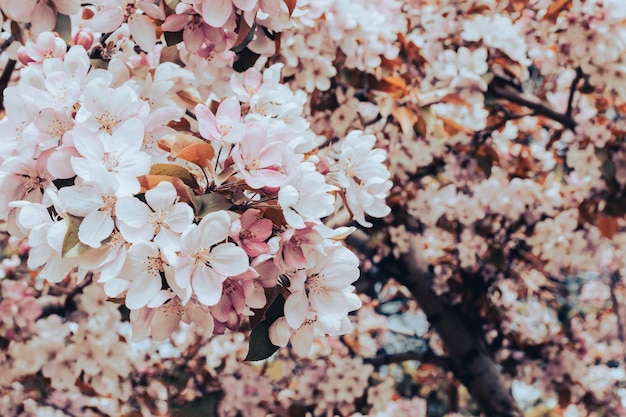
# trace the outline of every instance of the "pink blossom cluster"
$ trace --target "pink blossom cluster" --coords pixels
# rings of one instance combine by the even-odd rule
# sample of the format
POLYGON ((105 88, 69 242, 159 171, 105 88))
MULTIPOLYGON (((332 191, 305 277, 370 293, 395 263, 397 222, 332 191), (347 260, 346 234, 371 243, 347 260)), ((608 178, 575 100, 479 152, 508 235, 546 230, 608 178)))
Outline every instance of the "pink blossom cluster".
POLYGON ((335 192, 345 193, 345 202, 357 221, 369 226, 364 214, 381 217, 390 212, 384 201, 391 184, 383 150, 372 150, 375 138, 354 131, 335 153, 319 157, 312 153, 320 143, 301 116, 303 96, 280 84, 280 64, 261 72, 253 68, 230 80, 235 96, 224 99, 213 112, 202 102, 195 106, 198 134, 179 133, 167 125, 184 114, 177 93, 194 90, 190 72, 168 63, 160 64, 145 76, 132 74, 120 61, 112 60, 106 70, 90 68, 88 55, 80 45, 60 50, 59 38, 45 32, 24 51, 32 60, 22 71, 19 84, 6 90, 6 104, 0 185, 3 191, 1 215, 9 219, 12 234, 29 238, 31 268, 41 267, 41 276, 50 282, 59 282, 76 269, 79 282, 90 271, 111 298, 123 297, 135 329, 135 338, 149 335, 162 340, 177 329, 181 320, 217 332, 238 329, 244 318, 267 304, 265 288, 284 287, 285 316, 274 324, 269 334, 276 345, 285 346, 290 339, 300 354, 306 354, 311 346, 314 328, 324 334, 339 335, 351 329, 347 314, 361 306, 351 284, 359 277, 358 258, 338 242, 345 231, 328 229, 320 220, 336 211, 335 192), (40 50, 59 50, 51 58, 40 50))
MULTIPOLYGON (((158 343, 148 339, 132 343, 131 324, 124 320, 116 304, 109 302, 101 287, 89 279, 75 288, 68 283, 52 284, 40 290, 33 289, 27 274, 2 281, 2 303, 30 304, 36 294, 42 307, 30 319, 33 328, 0 327, 0 342, 11 337, 11 328, 20 329, 21 337, 9 339, 8 348, 0 350, 0 366, 5 370, 0 377, 0 414, 19 415, 23 413, 54 415, 61 413, 114 416, 140 411, 143 415, 166 415, 186 408, 192 411, 196 401, 209 397, 218 404, 215 408, 219 416, 252 415, 280 414, 289 409, 303 408, 318 416, 324 416, 331 410, 339 410, 342 416, 385 415, 407 406, 408 400, 398 399, 394 379, 391 375, 381 378, 374 373, 374 366, 350 355, 346 345, 335 337, 319 338, 314 341, 308 358, 297 358, 284 351, 260 365, 241 362, 249 347, 243 333, 212 335, 195 326, 182 326, 167 340, 158 343), (356 406, 364 397, 366 406, 356 406), (185 386, 182 392, 174 386, 185 386)), ((368 304, 359 314, 357 321, 359 338, 365 339, 377 333, 380 340, 372 342, 373 349, 366 356, 372 358, 385 339, 375 321, 381 319, 368 304)), ((22 310, 5 310, 2 317, 22 321, 26 316, 22 310)), ((426 400, 413 399, 420 406, 414 415, 425 416, 421 407, 426 400)))

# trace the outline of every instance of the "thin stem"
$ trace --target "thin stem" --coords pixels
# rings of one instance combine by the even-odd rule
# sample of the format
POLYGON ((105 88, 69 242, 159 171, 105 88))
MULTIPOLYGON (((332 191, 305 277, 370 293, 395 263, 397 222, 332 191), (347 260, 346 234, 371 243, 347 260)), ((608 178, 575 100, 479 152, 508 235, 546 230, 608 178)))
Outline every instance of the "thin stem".
POLYGON ((620 341, 624 344, 626 340, 624 333, 624 327, 620 316, 620 312, 619 303, 617 299, 616 292, 615 293, 616 284, 620 281, 619 272, 616 272, 611 275, 610 290, 611 301, 614 307, 615 312, 617 321, 617 325, 618 337, 620 341))
POLYGON ((577 67, 576 74, 571 84, 570 89, 568 100, 567 109, 565 114, 570 117, 571 117, 573 109, 573 101, 576 90, 577 92, 577 87, 580 81, 584 75, 581 69, 577 67))
POLYGON ((451 363, 449 359, 445 357, 437 355, 429 351, 427 352, 417 352, 411 351, 409 352, 405 352, 394 354, 382 355, 378 355, 372 358, 365 358, 363 363, 368 363, 376 366, 381 365, 385 365, 395 363, 400 363, 411 360, 416 360, 423 363, 427 363, 435 365, 444 370, 448 370, 451 369, 451 363))
POLYGON ((4 94, 16 65, 16 60, 10 59, 7 63, 0 77, 0 110, 4 110, 4 94))
POLYGON ((491 88, 496 97, 501 98, 520 105, 530 108, 537 115, 543 116, 553 120, 561 124, 566 128, 574 131, 577 125, 570 115, 560 113, 545 105, 536 98, 526 96, 504 82, 496 82, 498 81, 492 83, 491 88))

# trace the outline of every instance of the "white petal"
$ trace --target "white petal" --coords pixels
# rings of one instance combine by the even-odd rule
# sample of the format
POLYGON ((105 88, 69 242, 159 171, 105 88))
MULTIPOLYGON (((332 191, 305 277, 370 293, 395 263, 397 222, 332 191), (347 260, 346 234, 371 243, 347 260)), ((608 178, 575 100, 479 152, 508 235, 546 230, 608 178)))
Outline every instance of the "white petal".
POLYGON ((161 288, 161 281, 160 276, 150 274, 146 271, 145 275, 133 280, 128 289, 125 305, 130 309, 137 309, 146 305, 152 298, 156 296, 161 288))
POLYGON ((210 263, 212 268, 213 268, 219 273, 226 276, 235 276, 243 273, 248 269, 249 263, 248 257, 244 250, 232 243, 226 243, 216 246, 211 252, 211 258, 210 263))
POLYGON ((108 213, 100 211, 95 211, 90 213, 84 218, 79 227, 78 237, 80 241, 94 248, 100 247, 103 240, 110 236, 113 231, 114 225, 113 219, 111 217, 108 213))
POLYGON ((134 14, 128 20, 128 25, 134 40, 144 51, 149 52, 152 50, 156 42, 155 28, 148 20, 145 16, 134 14))
POLYGON ((151 211, 148 206, 135 197, 120 197, 116 203, 115 209, 116 217, 121 220, 127 225, 134 228, 138 228, 147 226, 150 218, 151 211))
POLYGON ((201 265, 195 269, 192 277, 191 284, 195 294, 200 302, 208 306, 213 306, 218 302, 222 295, 222 283, 225 279, 225 277, 219 275, 211 268, 201 265))
POLYGON ((169 211, 174 204, 177 196, 175 188, 171 183, 164 181, 159 183, 156 187, 146 192, 145 195, 146 201, 150 207, 156 212, 161 211, 169 211))

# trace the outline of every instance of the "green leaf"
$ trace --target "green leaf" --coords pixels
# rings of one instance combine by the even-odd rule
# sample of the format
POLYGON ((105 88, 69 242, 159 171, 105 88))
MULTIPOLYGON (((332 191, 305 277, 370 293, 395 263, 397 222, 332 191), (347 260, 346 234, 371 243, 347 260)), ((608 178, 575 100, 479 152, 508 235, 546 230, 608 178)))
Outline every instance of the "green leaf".
POLYGON ((254 52, 247 48, 244 48, 238 55, 237 61, 233 65, 234 70, 240 73, 245 71, 253 66, 261 55, 254 52))
POLYGON ((54 29, 65 42, 69 44, 72 40, 71 31, 72 26, 70 17, 61 13, 57 13, 57 17, 56 24, 54 29))
POLYGON ((217 393, 209 393, 191 402, 180 405, 173 405, 171 412, 172 417, 217 417, 216 408, 220 399, 220 395, 217 393))
POLYGON ((172 46, 182 42, 183 40, 183 31, 181 30, 177 32, 172 32, 164 31, 164 35, 167 47, 168 46, 172 46))
POLYGON ((266 312, 266 319, 261 322, 252 330, 249 341, 249 351, 244 361, 257 361, 269 358, 274 353, 280 348, 270 341, 269 334, 269 328, 278 318, 284 316, 284 303, 285 299, 279 294, 266 312))
POLYGON ((250 325, 252 329, 256 328, 256 327, 262 320, 266 319, 266 313, 269 308, 273 303, 280 292, 280 290, 277 286, 272 288, 265 288, 266 305, 260 309, 251 309, 255 314, 250 317, 250 325))
POLYGON ((602 163, 601 167, 601 171, 604 176, 607 180, 611 180, 615 178, 616 171, 616 167, 614 163, 611 159, 607 159, 602 163))
POLYGON ((83 219, 79 217, 68 215, 68 228, 64 237, 62 248, 62 258, 71 250, 80 243, 78 236, 79 227, 83 219))
POLYGON ((201 218, 210 213, 215 212, 221 210, 227 210, 231 208, 233 204, 225 196, 219 193, 212 193, 193 197, 194 204, 196 208, 196 217, 201 218))
POLYGON ((158 163, 153 165, 150 171, 150 175, 164 175, 173 177, 178 178, 183 181, 183 183, 193 189, 198 188, 198 185, 194 176, 188 170, 181 166, 176 164, 158 163))
POLYGON ((478 165, 483 171, 486 175, 487 179, 488 178, 492 175, 491 174, 493 163, 492 159, 488 156, 478 155, 477 157, 477 161, 478 165))
POLYGON ((96 58, 90 58, 90 63, 93 69, 105 69, 106 71, 108 64, 108 60, 96 58))
POLYGON ((242 16, 239 31, 239 35, 236 41, 235 46, 231 48, 231 51, 238 53, 242 52, 253 39, 257 25, 255 21, 252 26, 248 26, 246 21, 242 16))

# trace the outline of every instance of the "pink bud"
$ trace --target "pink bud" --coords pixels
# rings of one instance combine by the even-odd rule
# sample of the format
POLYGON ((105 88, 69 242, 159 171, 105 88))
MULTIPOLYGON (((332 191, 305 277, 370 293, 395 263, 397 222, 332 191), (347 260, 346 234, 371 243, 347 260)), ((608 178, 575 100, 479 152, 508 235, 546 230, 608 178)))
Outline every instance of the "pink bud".
POLYGON ((18 48, 17 53, 17 57, 20 62, 24 65, 26 65, 34 61, 30 56, 24 46, 22 46, 18 48))
POLYGON ((84 29, 80 29, 74 37, 74 44, 82 46, 87 50, 92 46, 94 41, 94 37, 93 33, 84 29))

